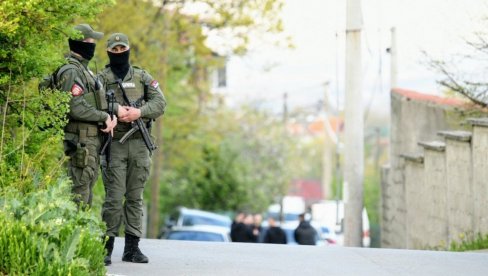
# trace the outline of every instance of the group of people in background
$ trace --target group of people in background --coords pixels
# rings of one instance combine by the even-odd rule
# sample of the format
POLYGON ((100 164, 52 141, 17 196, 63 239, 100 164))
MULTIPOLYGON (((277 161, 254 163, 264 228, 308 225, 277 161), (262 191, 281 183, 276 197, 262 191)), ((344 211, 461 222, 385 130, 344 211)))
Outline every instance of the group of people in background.
MULTIPOLYGON (((263 219, 262 214, 253 214, 240 212, 236 215, 231 227, 230 235, 233 242, 263 243, 278 244, 288 244, 288 239, 286 233, 279 225, 277 221, 272 217, 267 218, 268 225, 265 229, 261 226, 263 219)), ((294 231, 294 238, 298 245, 315 245, 317 234, 316 230, 311 226, 309 222, 305 220, 305 214, 301 214, 299 217, 299 225, 294 231)))
POLYGON ((261 225, 263 218, 261 214, 254 214, 239 212, 236 216, 231 226, 231 229, 230 233, 232 242, 243 242, 254 243, 262 241, 262 227, 261 225))

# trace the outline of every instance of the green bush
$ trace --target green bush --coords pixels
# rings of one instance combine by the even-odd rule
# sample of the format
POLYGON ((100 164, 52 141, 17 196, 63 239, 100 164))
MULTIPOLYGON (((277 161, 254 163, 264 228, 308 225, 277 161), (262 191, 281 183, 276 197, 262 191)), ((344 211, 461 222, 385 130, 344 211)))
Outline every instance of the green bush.
POLYGON ((14 188, 0 190, 0 207, 3 211, 0 215, 0 265, 0 275, 105 275, 106 271, 103 262, 105 252, 102 239, 104 228, 99 219, 92 212, 80 210, 70 198, 69 181, 63 178, 55 185, 28 194, 23 197, 19 197, 19 191, 14 188))
POLYGON ((0 123, 6 127, 0 129, 0 189, 7 187, 14 187, 23 193, 28 193, 51 183, 65 171, 62 165, 64 155, 62 146, 63 128, 66 122, 66 116, 70 95, 64 92, 56 91, 47 91, 41 95, 35 90, 35 84, 31 84, 16 90, 17 94, 32 94, 27 100, 20 97, 14 106, 19 113, 0 114, 0 123))

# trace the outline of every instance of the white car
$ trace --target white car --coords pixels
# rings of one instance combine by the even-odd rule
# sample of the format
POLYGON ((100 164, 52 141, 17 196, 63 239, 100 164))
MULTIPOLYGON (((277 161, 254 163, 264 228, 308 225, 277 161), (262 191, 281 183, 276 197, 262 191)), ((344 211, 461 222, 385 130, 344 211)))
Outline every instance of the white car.
POLYGON ((313 221, 311 221, 311 225, 316 229, 319 234, 319 242, 317 243, 324 245, 338 245, 339 239, 335 231, 335 227, 332 227, 328 225, 319 222, 313 221))
MULTIPOLYGON (((312 204, 312 217, 314 222, 321 225, 325 225, 334 230, 336 238, 337 245, 343 245, 344 243, 343 223, 344 217, 344 203, 341 201, 329 200, 325 200, 318 203, 312 204)), ((370 233, 370 228, 368 215, 367 210, 363 207, 362 217, 363 235, 362 242, 364 247, 370 247, 371 242, 370 233)))
POLYGON ((195 226, 201 225, 214 226, 223 227, 221 228, 227 229, 227 232, 230 232, 230 227, 232 222, 229 217, 211 212, 195 209, 191 209, 184 207, 178 207, 166 220, 165 226, 162 230, 159 236, 160 237, 164 236, 166 232, 176 227, 195 226))

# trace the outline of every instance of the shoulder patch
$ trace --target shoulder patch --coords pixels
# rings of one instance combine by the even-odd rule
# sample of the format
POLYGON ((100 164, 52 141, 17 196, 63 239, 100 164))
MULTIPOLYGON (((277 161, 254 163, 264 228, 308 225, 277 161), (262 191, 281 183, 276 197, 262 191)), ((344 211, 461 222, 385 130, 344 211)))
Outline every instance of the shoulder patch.
POLYGON ((79 96, 83 94, 83 88, 77 84, 73 84, 72 89, 71 87, 71 92, 72 96, 77 97, 75 96, 79 96))
POLYGON ((150 87, 151 86, 155 89, 157 89, 159 87, 159 83, 155 80, 154 80, 150 83, 150 87))

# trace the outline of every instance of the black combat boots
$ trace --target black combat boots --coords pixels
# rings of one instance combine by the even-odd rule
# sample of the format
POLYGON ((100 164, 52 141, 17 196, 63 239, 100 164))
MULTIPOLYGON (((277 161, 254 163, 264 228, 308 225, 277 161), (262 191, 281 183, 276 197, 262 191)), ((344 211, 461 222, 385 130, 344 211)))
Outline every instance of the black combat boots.
POLYGON ((128 234, 126 234, 125 239, 125 243, 122 261, 128 262, 141 263, 148 263, 148 259, 140 250, 138 246, 138 244, 140 239, 139 237, 128 234))
POLYGON ((108 238, 105 243, 105 248, 107 252, 105 257, 104 260, 105 266, 107 266, 111 264, 111 256, 113 249, 114 245, 114 241, 115 237, 108 237, 108 238))

